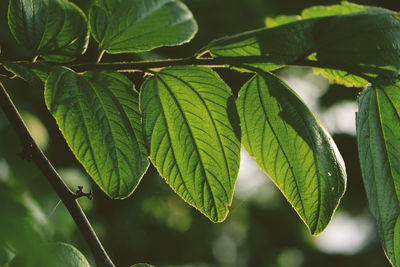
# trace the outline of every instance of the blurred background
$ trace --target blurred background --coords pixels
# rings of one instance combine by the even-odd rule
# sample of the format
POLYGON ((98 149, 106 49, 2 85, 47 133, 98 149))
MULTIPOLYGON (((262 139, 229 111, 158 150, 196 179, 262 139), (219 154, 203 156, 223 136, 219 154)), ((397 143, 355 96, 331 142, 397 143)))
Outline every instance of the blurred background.
MULTIPOLYGON (((146 262, 158 266, 206 267, 211 266, 261 266, 276 267, 325 266, 389 266, 378 239, 374 220, 369 212, 360 173, 355 136, 355 126, 356 98, 361 88, 349 88, 337 85, 329 85, 326 79, 313 73, 312 69, 289 67, 276 73, 291 86, 311 108, 333 136, 345 160, 348 176, 347 191, 331 223, 321 235, 313 237, 288 203, 269 179, 243 149, 240 170, 233 202, 227 220, 215 225, 178 197, 158 174, 152 166, 132 196, 124 201, 110 200, 97 188, 71 153, 59 131, 54 119, 49 115, 44 104, 42 91, 31 87, 21 80, 0 77, 23 116, 35 138, 71 189, 75 191, 78 185, 84 186, 85 191, 94 190, 94 201, 83 198, 79 201, 103 244, 117 266, 127 266, 139 262, 146 262)), ((71 244, 81 251, 93 262, 89 250, 65 208, 33 163, 21 160, 17 155, 21 150, 20 145, 4 114, 0 110, 0 267, 18 252, 30 250, 38 240, 54 240, 71 244)), ((213 39, 222 36, 264 27, 265 17, 286 14, 299 14, 302 9, 317 4, 334 4, 340 1, 318 0, 185 0, 199 24, 199 31, 192 43, 176 48, 162 48, 151 52, 134 55, 104 56, 103 61, 132 60, 189 56, 213 39)), ((2 51, 0 59, 23 59, 26 53, 14 42, 7 25, 7 0, 0 0, 0 43, 2 51)), ((236 94, 249 76, 228 70, 217 70, 236 94)), ((381 6, 400 12, 400 2, 380 0, 356 1, 356 3, 381 6)), ((95 43, 92 39, 89 49, 81 61, 93 59, 96 50, 95 43)), ((141 73, 128 74, 139 89, 142 80, 141 73)), ((87 0, 75 0, 76 4, 86 12, 91 2, 87 0)))

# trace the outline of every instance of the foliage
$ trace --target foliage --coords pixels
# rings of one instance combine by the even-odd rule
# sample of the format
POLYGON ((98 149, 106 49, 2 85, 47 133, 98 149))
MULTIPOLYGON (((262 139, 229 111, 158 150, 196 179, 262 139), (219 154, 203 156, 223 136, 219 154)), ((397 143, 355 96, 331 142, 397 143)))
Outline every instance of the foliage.
MULTIPOLYGON (((287 66, 296 65, 312 67, 334 82, 351 86, 366 86, 358 100, 357 129, 358 148, 364 184, 371 211, 377 222, 379 234, 387 257, 393 266, 400 266, 400 226, 399 215, 400 179, 399 144, 400 122, 399 74, 400 62, 400 22, 398 13, 382 8, 362 6, 346 2, 329 7, 317 6, 306 9, 298 16, 284 16, 266 19, 268 27, 221 38, 211 41, 189 58, 143 62, 100 63, 104 53, 113 54, 146 52, 161 46, 175 46, 189 42, 197 32, 197 24, 187 6, 176 0, 94 0, 86 15, 79 7, 67 0, 10 0, 8 14, 9 28, 16 41, 25 48, 32 62, 12 60, 0 62, 5 69, 28 82, 32 87, 43 88, 46 105, 74 155, 101 190, 112 199, 125 199, 134 192, 151 162, 172 189, 184 200, 214 222, 223 222, 228 214, 239 169, 241 144, 271 178, 314 236, 321 233, 328 225, 345 191, 347 179, 343 160, 332 138, 315 116, 292 89, 271 72, 287 66), (210 68, 221 65, 239 72, 251 73, 251 78, 243 85, 236 100, 227 82, 210 68), (90 35, 98 45, 96 58, 90 62, 80 59, 87 49, 90 35), (142 71, 146 75, 138 91, 133 81, 119 71, 142 71)), ((67 258, 77 260, 65 266, 89 266, 88 262, 78 250, 67 244, 56 243, 37 250, 39 255, 49 252, 57 262, 67 258)), ((26 260, 23 255, 26 249, 9 241, 18 254, 9 266, 26 260)), ((12 202, 16 207, 9 212, 20 211, 23 218, 28 214, 24 207, 12 202)), ((34 259, 33 264, 40 265, 40 260, 34 259)), ((35 236, 34 240, 46 241, 35 236)))

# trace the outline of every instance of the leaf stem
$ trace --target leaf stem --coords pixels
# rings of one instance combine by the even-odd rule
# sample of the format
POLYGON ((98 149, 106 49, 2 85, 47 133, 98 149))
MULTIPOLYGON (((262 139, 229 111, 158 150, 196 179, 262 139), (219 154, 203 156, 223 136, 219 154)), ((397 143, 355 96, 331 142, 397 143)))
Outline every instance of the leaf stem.
POLYGON ((105 52, 105 50, 103 50, 99 45, 99 47, 96 54, 96 64, 98 64, 101 60, 105 52))
POLYGON ((96 265, 100 267, 106 266, 109 267, 113 267, 114 265, 98 238, 85 214, 78 203, 76 194, 71 191, 66 185, 55 169, 39 147, 31 135, 23 120, 7 92, 3 84, 0 81, 0 106, 3 110, 11 125, 14 129, 20 141, 23 148, 21 155, 32 160, 36 164, 68 210, 81 233, 84 237, 90 248, 96 261, 96 265))

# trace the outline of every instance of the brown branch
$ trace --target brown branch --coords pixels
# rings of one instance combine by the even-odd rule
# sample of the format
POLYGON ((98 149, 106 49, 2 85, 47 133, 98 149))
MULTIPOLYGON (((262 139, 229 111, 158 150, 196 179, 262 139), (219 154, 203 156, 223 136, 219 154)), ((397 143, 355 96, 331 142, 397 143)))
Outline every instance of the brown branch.
POLYGON ((77 200, 77 195, 69 189, 32 137, 22 118, 12 101, 2 83, 0 81, 0 105, 15 131, 20 140, 23 150, 23 151, 20 155, 21 157, 30 159, 36 164, 62 201, 68 210, 84 238, 88 244, 93 254, 97 266, 101 267, 105 266, 110 267, 114 265, 98 238, 86 216, 79 204, 77 200))

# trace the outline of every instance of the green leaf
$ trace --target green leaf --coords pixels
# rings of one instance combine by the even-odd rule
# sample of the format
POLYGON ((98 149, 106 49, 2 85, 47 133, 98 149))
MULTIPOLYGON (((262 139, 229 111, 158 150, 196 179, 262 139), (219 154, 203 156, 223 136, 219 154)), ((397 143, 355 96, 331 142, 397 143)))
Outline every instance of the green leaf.
POLYGON ((346 14, 364 11, 371 7, 368 6, 360 5, 345 1, 343 1, 339 4, 338 4, 327 6, 313 6, 309 8, 304 9, 301 14, 301 17, 304 19, 319 17, 329 16, 333 15, 346 14))
POLYGON ((17 255, 10 264, 10 267, 26 266, 33 267, 49 266, 66 267, 90 267, 89 263, 83 254, 77 249, 71 245, 65 243, 57 242, 58 243, 39 244, 39 248, 36 249, 36 253, 31 253, 27 252, 17 255))
POLYGON ((331 16, 320 18, 313 28, 313 38, 317 54, 317 58, 321 63, 338 67, 356 74, 368 73, 368 67, 377 68, 382 70, 370 70, 372 74, 382 75, 385 70, 390 74, 391 72, 396 77, 400 66, 400 21, 393 17, 394 12, 388 10, 377 8, 369 8, 368 10, 361 12, 342 15, 331 16))
POLYGON ((330 5, 329 6, 325 5, 319 5, 310 7, 303 10, 300 15, 281 15, 273 18, 269 17, 266 18, 266 27, 273 27, 285 24, 302 19, 305 19, 321 17, 335 15, 339 15, 352 13, 364 11, 371 7, 367 6, 351 3, 343 0, 340 4, 330 5))
POLYGON ((63 62, 72 61, 84 53, 87 47, 89 34, 85 15, 79 8, 72 3, 66 0, 10 0, 8 19, 10 29, 17 41, 27 48, 28 48, 33 57, 39 55, 48 61, 63 62))
MULTIPOLYGON (((320 74, 329 80, 329 83, 335 84, 339 84, 344 85, 348 87, 361 87, 365 86, 369 83, 368 80, 367 80, 356 75, 350 74, 349 72, 341 70, 326 68, 313 68, 313 69, 316 74, 320 74)), ((312 53, 308 58, 312 60, 316 60, 316 53, 312 53)))
POLYGON ((149 264, 143 263, 137 263, 139 264, 135 264, 130 267, 154 267, 154 266, 149 264))
MULTIPOLYGON (((323 68, 330 69, 325 73, 330 79, 346 84, 355 82, 355 85, 365 84, 365 80, 376 82, 389 81, 393 82, 396 78, 400 67, 400 22, 393 11, 380 8, 371 8, 344 3, 332 9, 321 7, 305 11, 306 16, 312 17, 319 10, 324 10, 329 16, 312 18, 296 21, 271 28, 261 29, 221 38, 213 41, 198 53, 210 52, 213 57, 224 59, 232 66, 244 70, 247 66, 254 67, 264 70, 274 70, 288 64, 299 64, 313 54, 323 68), (365 10, 360 12, 353 11, 365 10), (341 13, 337 15, 330 14, 341 13)), ((290 21, 296 17, 290 16, 285 18, 290 21)))
MULTIPOLYGON (((394 251, 396 252, 400 251, 400 216, 397 218, 394 230, 394 251)), ((395 256, 395 258, 394 262, 399 263, 400 263, 400 253, 395 253, 394 258, 395 256)))
POLYGON ((124 0, 95 0, 95 4, 103 8, 109 12, 110 14, 114 14, 121 6, 121 5, 124 0))
POLYGON ((218 39, 211 42, 205 48, 201 49, 199 53, 209 51, 213 57, 220 58, 236 58, 237 63, 232 63, 232 66, 239 65, 256 67, 265 70, 273 70, 307 56, 313 47, 312 36, 312 26, 315 21, 311 19, 298 21, 272 28, 264 28, 218 39), (250 60, 254 62, 250 63, 242 63, 250 60))
POLYGON ((51 73, 46 83, 45 92, 45 98, 48 109, 55 118, 70 148, 89 174, 105 193, 112 198, 122 199, 128 197, 136 187, 148 167, 147 154, 143 141, 140 113, 138 103, 138 94, 135 90, 133 83, 123 75, 118 73, 105 71, 90 71, 81 76, 66 68, 58 71, 51 73))
POLYGON ((92 7, 89 14, 89 18, 92 35, 99 43, 100 50, 104 50, 109 53, 115 53, 138 52, 147 51, 164 45, 169 46, 180 45, 190 41, 197 31, 197 24, 191 12, 184 4, 179 1, 171 0, 125 0, 114 2, 102 0, 97 0, 96 5, 92 7))
POLYGON ((365 86, 369 83, 367 80, 356 75, 350 74, 349 72, 345 71, 327 68, 313 68, 316 74, 320 74, 329 80, 329 83, 334 84, 339 84, 344 85, 348 87, 361 87, 365 86))
POLYGON ((10 186, 0 183, 0 213, 2 217, 0 221, 0 244, 7 244, 17 251, 30 251, 37 242, 41 242, 49 240, 53 234, 53 230, 46 215, 41 208, 28 192, 22 191, 10 186))
POLYGON ((110 19, 110 15, 106 10, 99 6, 94 5, 90 8, 89 13, 89 20, 90 30, 93 37, 97 42, 101 42, 103 39, 105 35, 110 19))
POLYGON ((237 178, 240 160, 240 130, 234 98, 228 86, 220 79, 218 75, 208 68, 186 66, 165 68, 153 77, 147 79, 142 86, 140 104, 143 116, 143 128, 150 152, 150 159, 175 192, 191 205, 195 207, 214 222, 221 222, 226 218, 232 199, 234 186, 237 178))
POLYGON ((397 223, 400 213, 399 199, 400 195, 400 155, 399 151, 400 143, 400 97, 398 93, 400 89, 400 81, 396 84, 379 88, 375 87, 368 87, 360 96, 358 100, 359 104, 359 110, 357 114, 357 133, 358 149, 363 180, 371 212, 377 221, 378 229, 382 244, 388 258, 395 267, 400 264, 398 260, 399 250, 394 248, 399 247, 398 233, 399 229, 397 223))
POLYGON ((38 62, 32 63, 26 62, 22 63, 22 62, 18 63, 12 62, 2 62, 5 69, 13 73, 27 82, 33 87, 38 88, 44 88, 44 85, 50 73, 58 67, 52 67, 43 63, 38 62))
POLYGON ((292 22, 302 19, 301 18, 299 15, 281 15, 273 18, 271 17, 267 17, 265 20, 265 26, 269 28, 278 26, 292 22))
POLYGON ((237 105, 242 127, 242 143, 251 156, 255 157, 257 164, 268 174, 290 203, 313 234, 318 234, 322 232, 329 222, 345 190, 346 184, 346 176, 344 162, 331 137, 307 107, 292 90, 275 76, 271 74, 262 72, 254 77, 244 85, 239 94, 237 105))

